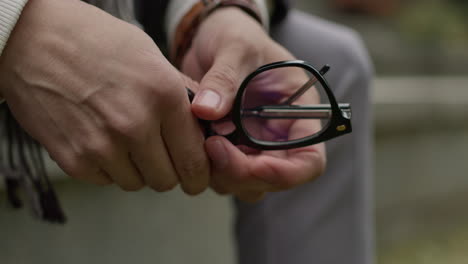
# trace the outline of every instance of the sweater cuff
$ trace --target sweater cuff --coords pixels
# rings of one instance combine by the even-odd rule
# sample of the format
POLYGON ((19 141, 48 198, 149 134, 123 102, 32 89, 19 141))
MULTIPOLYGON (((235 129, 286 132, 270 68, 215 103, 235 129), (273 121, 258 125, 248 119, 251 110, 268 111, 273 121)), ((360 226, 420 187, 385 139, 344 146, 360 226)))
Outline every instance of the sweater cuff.
POLYGON ((0 57, 1 55, 10 35, 18 20, 22 11, 28 0, 0 0, 0 57))
MULTIPOLYGON (((171 0, 169 4, 167 14, 166 12, 165 24, 167 35, 168 47, 171 47, 173 43, 177 27, 183 18, 192 8, 196 4, 201 0, 171 0)), ((268 30, 269 20, 269 15, 267 7, 265 0, 254 0, 254 1, 258 8, 260 13, 263 26, 268 30)))

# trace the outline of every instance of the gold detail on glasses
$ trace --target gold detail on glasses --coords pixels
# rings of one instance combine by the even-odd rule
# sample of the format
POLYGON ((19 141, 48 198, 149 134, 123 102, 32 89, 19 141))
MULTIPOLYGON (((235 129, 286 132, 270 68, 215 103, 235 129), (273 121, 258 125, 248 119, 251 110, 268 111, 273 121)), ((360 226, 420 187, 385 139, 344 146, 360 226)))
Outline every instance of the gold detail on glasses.
POLYGON ((336 129, 337 131, 341 132, 346 130, 346 125, 339 125, 341 126, 337 126, 336 129))

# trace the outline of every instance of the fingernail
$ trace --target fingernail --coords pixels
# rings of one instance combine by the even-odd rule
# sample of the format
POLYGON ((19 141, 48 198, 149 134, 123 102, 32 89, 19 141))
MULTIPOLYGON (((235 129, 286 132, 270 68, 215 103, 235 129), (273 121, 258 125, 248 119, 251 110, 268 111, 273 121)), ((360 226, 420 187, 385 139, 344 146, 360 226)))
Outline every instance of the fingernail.
POLYGON ((218 108, 221 102, 221 98, 219 94, 217 92, 210 90, 203 90, 195 99, 194 104, 205 107, 210 108, 214 108, 212 109, 218 108))
POLYGON ((220 140, 214 140, 214 142, 210 145, 212 146, 208 149, 208 153, 212 161, 213 166, 217 169, 223 169, 227 167, 228 163, 228 156, 227 151, 223 144, 220 140))

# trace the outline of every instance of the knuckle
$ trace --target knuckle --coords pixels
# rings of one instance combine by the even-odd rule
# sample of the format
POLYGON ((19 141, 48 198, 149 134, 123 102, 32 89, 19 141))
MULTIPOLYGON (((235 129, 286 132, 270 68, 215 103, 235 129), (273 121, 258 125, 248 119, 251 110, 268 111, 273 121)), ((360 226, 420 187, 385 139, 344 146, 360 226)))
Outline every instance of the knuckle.
POLYGON ((185 99, 187 95, 186 95, 184 82, 182 76, 177 75, 169 72, 165 74, 163 72, 162 76, 152 84, 149 85, 147 89, 148 91, 148 95, 150 98, 154 98, 156 104, 160 106, 164 107, 178 103, 182 102, 182 99, 185 99))
POLYGON ((99 186, 103 186, 112 185, 113 181, 94 167, 89 164, 89 162, 84 161, 79 158, 72 158, 65 161, 57 163, 60 168, 70 177, 79 180, 94 184, 99 186))
MULTIPOLYGON (((125 138, 134 138, 139 136, 145 127, 147 127, 146 121, 150 120, 152 112, 154 113, 153 109, 148 101, 142 101, 138 99, 123 106, 119 109, 115 108, 104 114, 103 121, 103 128, 98 138, 92 141, 97 141, 102 139, 112 141, 111 137, 116 135, 125 138)), ((148 98, 150 96, 144 96, 148 98)))
POLYGON ((116 134, 131 142, 138 141, 143 135, 144 130, 145 132, 144 117, 142 116, 134 118, 126 117, 122 117, 114 119, 111 123, 111 130, 116 134))
POLYGON ((199 194, 206 190, 207 186, 203 185, 199 185, 199 186, 192 187, 194 186, 188 187, 184 186, 183 189, 184 193, 194 196, 199 194))
POLYGON ((93 183, 100 186, 108 186, 113 184, 113 181, 108 178, 105 178, 101 177, 99 178, 94 180, 93 183))
POLYGON ((140 181, 139 182, 129 183, 119 185, 122 190, 129 192, 137 191, 141 190, 144 186, 144 183, 140 181))
POLYGON ((184 163, 184 164, 180 169, 179 174, 183 180, 182 188, 184 192, 190 195, 195 195, 200 193, 204 191, 208 187, 209 183, 209 165, 208 161, 204 158, 200 156, 194 156, 194 158, 186 159, 190 161, 184 163))
POLYGON ((90 177, 89 182, 90 182, 99 186, 105 186, 110 185, 114 182, 113 181, 105 171, 99 169, 95 169, 90 175, 92 175, 92 177, 90 177))
POLYGON ((76 179, 83 180, 92 179, 92 174, 90 171, 90 166, 80 158, 76 156, 71 156, 70 154, 70 156, 56 160, 58 166, 69 176, 76 179))
POLYGON ((80 170, 77 168, 79 167, 74 164, 69 164, 63 165, 65 164, 59 164, 59 166, 66 174, 72 178, 82 180, 86 178, 86 174, 85 174, 80 170))
POLYGON ((80 171, 81 166, 79 163, 77 158, 74 158, 70 155, 58 155, 50 154, 51 157, 64 172, 69 176, 73 178, 81 178, 82 174, 80 171))
POLYGON ((178 181, 176 180, 168 180, 164 182, 154 182, 150 184, 149 183, 149 187, 157 192, 164 192, 169 191, 173 189, 178 185, 178 181))
POLYGON ((103 138, 98 139, 100 140, 88 140, 87 142, 83 143, 81 147, 77 148, 76 152, 77 156, 84 159, 89 158, 103 162, 111 159, 114 154, 114 148, 109 140, 103 138))
POLYGON ((185 160, 187 160, 180 169, 180 173, 190 179, 196 180, 199 178, 209 178, 205 175, 208 175, 209 171, 209 164, 206 158, 199 155, 195 155, 190 157, 185 160))

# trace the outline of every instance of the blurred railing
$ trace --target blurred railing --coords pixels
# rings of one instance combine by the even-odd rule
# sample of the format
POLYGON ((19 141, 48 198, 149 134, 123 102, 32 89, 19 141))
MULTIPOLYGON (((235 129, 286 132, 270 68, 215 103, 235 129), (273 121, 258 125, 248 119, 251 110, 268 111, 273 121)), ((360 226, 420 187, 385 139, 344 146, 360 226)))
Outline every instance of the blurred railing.
POLYGON ((376 156, 376 185, 377 207, 431 197, 435 195, 445 195, 455 192, 460 192, 468 188, 468 163, 466 159, 468 155, 468 77, 404 77, 402 78, 382 78, 376 80, 373 100, 375 113, 374 118, 376 142, 375 152, 376 156))
MULTIPOLYGON (((439 192, 442 185, 447 191, 468 187, 468 167, 463 160, 468 156, 468 143, 462 135, 468 135, 468 77, 389 77, 375 79, 373 95, 375 134, 376 143, 375 150, 377 194, 378 202, 377 206, 397 202, 402 199, 410 199, 423 191, 428 195, 439 192), (435 179, 441 175, 433 175, 440 170, 440 166, 447 166, 444 175, 443 185, 434 180, 435 186, 429 187, 429 179, 435 179), (417 188, 406 195, 398 185, 405 185, 408 180, 425 188, 417 188), (445 145, 453 141, 458 142, 456 146, 437 148, 438 144, 445 145), (414 170, 424 171, 426 175, 421 175, 414 170), (400 194, 395 196, 395 191, 400 194), (420 167, 424 163, 424 169, 420 167)), ((53 179, 64 179, 62 171, 51 161, 47 160, 48 171, 53 179)))
POLYGON ((468 211, 464 209, 468 198, 468 116, 468 77, 443 77, 439 78, 417 77, 389 78, 378 79, 375 84, 374 101, 376 138, 375 151, 375 182, 377 243, 379 263, 422 263, 426 264, 445 263, 466 263, 468 259, 466 252, 468 229, 468 211))
MULTIPOLYGON (((453 77, 439 78, 412 77, 408 78, 380 78, 375 81, 375 89, 373 94, 375 132, 375 187, 377 226, 377 240, 382 263, 401 263, 395 260, 391 248, 402 245, 406 248, 417 246, 419 240, 440 239, 435 231, 450 229, 455 232, 468 221, 466 206, 468 182, 468 152, 468 78, 453 77)), ((55 184, 70 221, 65 227, 48 226, 31 218, 25 210, 13 211, 8 209, 4 198, 0 198, 0 231, 5 239, 0 246, 0 263, 50 263, 51 259, 73 259, 75 263, 128 263, 138 258, 143 263, 153 263, 155 258, 162 263, 234 263, 234 251, 231 238, 232 216, 229 199, 208 192, 196 197, 189 197, 178 190, 162 194, 146 190, 136 193, 126 193, 117 188, 105 188, 58 179, 66 179, 57 167, 48 161, 50 173, 57 180, 55 184), (133 254, 113 254, 119 249, 133 254), (46 249, 53 249, 54 254, 48 254, 46 249), (126 241, 139 241, 130 244, 126 241)), ((422 254, 432 254, 434 249, 430 249, 422 254)), ((461 261, 448 263, 466 263, 461 261)))

